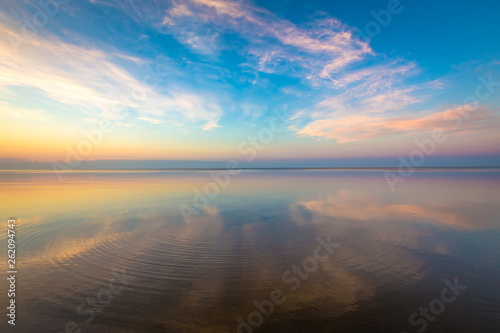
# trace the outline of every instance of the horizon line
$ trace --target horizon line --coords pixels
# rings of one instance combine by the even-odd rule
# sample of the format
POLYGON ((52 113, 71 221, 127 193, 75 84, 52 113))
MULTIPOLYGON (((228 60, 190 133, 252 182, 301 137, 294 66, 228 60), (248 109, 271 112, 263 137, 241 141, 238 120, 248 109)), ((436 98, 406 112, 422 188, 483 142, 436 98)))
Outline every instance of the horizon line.
MULTIPOLYGON (((393 167, 242 167, 233 169, 223 168, 109 168, 105 169, 101 168, 97 169, 75 169, 67 170, 64 172, 93 171, 128 171, 126 170, 135 171, 179 171, 197 171, 230 170, 368 170, 398 170, 402 167, 397 167, 391 166, 393 167)), ((438 166, 416 167, 411 167, 414 169, 500 169, 500 165, 498 166, 438 166)), ((0 169, 0 171, 48 171, 55 172, 51 169, 0 169)))

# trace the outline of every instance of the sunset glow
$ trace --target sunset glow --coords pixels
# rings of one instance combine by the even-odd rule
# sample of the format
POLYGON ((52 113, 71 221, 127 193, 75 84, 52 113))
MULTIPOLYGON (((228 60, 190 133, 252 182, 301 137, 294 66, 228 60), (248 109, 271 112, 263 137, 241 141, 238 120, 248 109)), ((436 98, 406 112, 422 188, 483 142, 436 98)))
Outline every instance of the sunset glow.
MULTIPOLYGON (((273 3, 191 0, 180 2, 160 1, 139 6, 130 3, 99 1, 69 2, 45 9, 34 3, 12 1, 0 14, 0 125, 0 156, 4 159, 23 159, 35 162, 67 162, 68 155, 90 143, 89 153, 80 153, 80 160, 182 160, 203 161, 246 160, 245 147, 252 147, 260 152, 248 166, 307 159, 313 167, 318 160, 367 159, 367 165, 378 164, 395 165, 399 155, 408 155, 415 147, 415 140, 431 139, 433 131, 443 131, 446 139, 439 143, 426 165, 443 164, 435 159, 440 156, 456 156, 450 165, 473 164, 472 155, 479 165, 499 164, 499 130, 499 44, 479 33, 483 28, 480 21, 473 36, 450 36, 447 45, 468 44, 467 38, 482 40, 484 49, 452 54, 444 60, 426 56, 450 51, 435 45, 420 49, 405 42, 406 37, 398 34, 398 28, 405 24, 407 10, 418 11, 419 4, 401 4, 390 18, 392 23, 368 38, 366 29, 377 22, 369 11, 363 15, 323 3, 317 8, 288 7, 284 12, 273 3), (247 141, 269 127, 269 119, 281 111, 283 130, 264 143, 247 141), (104 120, 114 128, 100 137, 96 132, 104 120), (385 162, 376 162, 376 157, 387 158, 385 162)), ((423 29, 416 40, 428 40, 434 31, 423 29)), ((449 18, 444 18, 442 25, 460 24, 449 18)))

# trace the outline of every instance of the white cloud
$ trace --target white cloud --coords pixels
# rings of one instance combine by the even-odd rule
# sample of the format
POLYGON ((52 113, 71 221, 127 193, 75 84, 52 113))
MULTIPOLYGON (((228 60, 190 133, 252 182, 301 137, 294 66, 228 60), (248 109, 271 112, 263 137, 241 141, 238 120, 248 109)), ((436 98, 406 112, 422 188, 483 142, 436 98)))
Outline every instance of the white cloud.
MULTIPOLYGON (((194 52, 208 57, 185 57, 187 66, 200 68, 199 72, 205 80, 211 75, 206 68, 219 69, 222 65, 213 60, 225 50, 236 51, 245 58, 235 70, 227 68, 232 79, 253 82, 245 76, 249 66, 252 72, 276 73, 304 80, 295 86, 286 86, 281 89, 282 93, 302 99, 300 105, 310 103, 311 107, 300 108, 292 118, 292 128, 298 135, 335 139, 341 142, 353 141, 395 133, 416 131, 415 125, 420 124, 425 131, 432 112, 416 117, 408 111, 409 107, 426 99, 422 88, 441 88, 442 83, 438 80, 420 84, 408 84, 407 79, 421 73, 418 64, 400 58, 390 59, 373 51, 369 44, 356 37, 352 28, 337 19, 322 13, 302 24, 297 24, 256 6, 251 1, 201 0, 154 1, 154 5, 143 5, 143 1, 131 0, 126 2, 106 1, 106 4, 120 8, 139 22, 157 27, 161 31, 172 36, 194 52), (224 37, 231 35, 232 44, 224 37), (303 81, 310 85, 304 89, 303 81)), ((139 102, 127 101, 122 103, 136 111, 138 119, 155 124, 169 124, 178 125, 183 121, 202 122, 205 130, 216 128, 222 111, 213 98, 178 89, 170 90, 168 95, 144 86, 121 67, 117 66, 108 55, 96 50, 87 50, 74 46, 68 46, 55 57, 51 53, 58 53, 59 44, 48 41, 50 60, 47 55, 30 54, 27 64, 35 57, 48 69, 41 74, 34 70, 35 75, 26 82, 38 87, 43 87, 42 82, 55 75, 53 87, 45 85, 45 92, 54 99, 69 104, 90 104, 107 111, 116 98, 133 90, 146 97, 139 102), (56 61, 70 68, 57 72, 56 61)), ((244 113, 255 105, 255 101, 245 99, 242 109, 244 113)), ((141 59, 117 54, 118 58, 137 64, 141 59)), ((273 76, 262 75, 273 86, 273 76)), ((112 117, 112 112, 104 111, 105 116, 112 117)))
POLYGON ((280 18, 265 9, 252 6, 249 2, 218 0, 189 0, 182 3, 174 2, 168 10, 162 20, 167 29, 163 31, 172 34, 182 43, 202 53, 218 53, 223 46, 219 35, 224 32, 235 32, 251 43, 244 51, 250 57, 249 64, 253 63, 252 56, 256 57, 255 68, 264 72, 289 72, 291 67, 298 67, 308 73, 306 77, 314 81, 329 79, 331 75, 373 53, 368 44, 354 37, 349 27, 343 24, 337 19, 329 17, 318 19, 301 26, 280 18))
MULTIPOLYGON (((58 39, 38 37, 24 40, 17 52, 11 45, 9 38, 22 38, 22 36, 0 22, 0 86, 9 87, 13 86, 26 87, 43 93, 48 99, 65 104, 69 110, 76 110, 88 113, 97 110, 102 117, 120 120, 131 115, 117 112, 119 108, 132 109, 134 115, 148 117, 157 121, 201 123, 204 130, 216 127, 222 111, 209 96, 203 97, 195 93, 172 87, 167 91, 159 91, 137 79, 127 70, 118 64, 111 55, 97 49, 83 47, 62 42, 58 39)), ((128 60, 135 65, 143 60, 120 54, 120 60, 128 60)))
POLYGON ((0 102, 0 115, 24 119, 28 120, 43 121, 47 121, 54 117, 49 115, 45 111, 41 110, 24 108, 1 101, 0 102))

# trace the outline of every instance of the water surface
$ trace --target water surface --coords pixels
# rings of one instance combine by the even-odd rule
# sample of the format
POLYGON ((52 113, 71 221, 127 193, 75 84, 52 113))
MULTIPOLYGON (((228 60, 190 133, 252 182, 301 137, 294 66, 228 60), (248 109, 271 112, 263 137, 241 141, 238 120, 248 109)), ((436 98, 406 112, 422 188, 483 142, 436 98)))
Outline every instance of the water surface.
MULTIPOLYGON (((386 182, 383 170, 248 170, 229 177, 228 186, 216 185, 211 171, 93 171, 68 173, 61 182, 50 172, 0 172, 1 245, 5 250, 7 218, 17 218, 18 272, 18 305, 17 332, 63 332, 68 322, 75 322, 83 332, 237 332, 238 316, 246 320, 256 309, 254 302, 269 300, 271 291, 279 289, 286 298, 254 332, 417 332, 424 324, 410 325, 408 317, 440 296, 446 280, 456 279, 468 288, 428 323, 425 332, 500 332, 500 170, 427 170, 416 172, 392 192, 386 182), (283 274, 314 254, 319 237, 338 243, 339 247, 293 290, 294 284, 283 281, 283 274), (89 308, 86 302, 96 299, 115 277, 114 272, 125 272, 127 284, 97 311, 89 308), (196 195, 208 188, 214 194, 203 201, 196 195), (180 211, 193 208, 194 213, 186 220, 180 211)), ((0 331, 13 330, 2 321, 0 331)), ((0 271, 6 272, 6 260, 1 260, 0 271)), ((8 290, 2 278, 1 289, 8 290)))

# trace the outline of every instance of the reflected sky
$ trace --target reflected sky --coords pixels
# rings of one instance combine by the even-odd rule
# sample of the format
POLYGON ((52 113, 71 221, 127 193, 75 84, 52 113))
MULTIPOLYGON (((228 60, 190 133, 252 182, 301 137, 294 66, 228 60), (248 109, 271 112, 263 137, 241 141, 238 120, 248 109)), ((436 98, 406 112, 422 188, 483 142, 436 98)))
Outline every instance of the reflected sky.
MULTIPOLYGON (((408 322, 409 315, 440 295, 444 280, 456 277, 470 288, 428 327, 427 332, 496 332, 500 305, 498 278, 500 271, 500 172, 496 170, 428 171, 417 172, 391 193, 381 170, 356 171, 308 170, 249 170, 230 177, 230 183, 185 221, 178 205, 193 207, 193 200, 213 179, 210 171, 102 172, 76 172, 67 174, 61 183, 51 172, 0 172, 0 211, 5 220, 16 216, 19 269, 19 331, 61 332, 68 321, 74 321, 85 332, 236 332, 239 316, 246 318, 255 308, 253 302, 266 300, 274 289, 282 289, 287 299, 255 332, 417 332, 408 322), (341 246, 328 260, 319 263, 318 267, 294 292, 282 278, 283 273, 313 254, 318 237, 330 237, 341 246), (114 271, 125 270, 131 282, 89 324, 84 321, 89 317, 77 313, 77 307, 107 285, 114 271)), ((0 227, 2 245, 6 242, 6 223, 0 227)), ((6 262, 0 268, 6 271, 6 262)))

